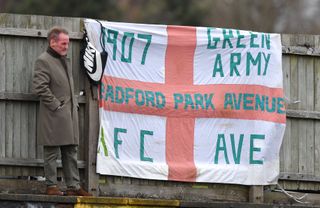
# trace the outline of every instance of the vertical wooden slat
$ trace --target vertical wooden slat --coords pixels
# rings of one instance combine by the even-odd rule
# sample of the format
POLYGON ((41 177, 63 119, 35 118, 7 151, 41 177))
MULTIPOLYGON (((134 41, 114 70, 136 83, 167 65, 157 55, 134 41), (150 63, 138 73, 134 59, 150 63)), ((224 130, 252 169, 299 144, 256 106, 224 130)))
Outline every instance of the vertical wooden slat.
POLYGON ((64 26, 64 21, 65 21, 63 17, 52 17, 52 26, 64 26))
MULTIPOLYGON (((79 76, 80 72, 79 51, 79 41, 75 40, 72 40, 70 50, 69 48, 70 53, 72 68, 74 84, 75 95, 79 97, 79 76)), ((86 156, 85 155, 86 150, 84 132, 84 127, 83 129, 84 123, 84 111, 83 106, 79 106, 82 107, 78 113, 79 121, 79 130, 80 136, 79 140, 80 144, 79 151, 79 159, 81 160, 85 160, 86 156)), ((79 32, 80 30, 80 19, 78 18, 70 19, 72 18, 65 18, 65 21, 63 25, 65 27, 71 32, 79 32)))
POLYGON ((79 59, 80 61, 80 45, 78 41, 72 43, 72 49, 71 47, 72 53, 72 62, 73 74, 75 89, 76 94, 79 95, 79 76, 80 76, 79 74, 81 73, 80 64, 79 59))
MULTIPOLYGON (((13 58, 17 61, 14 62, 12 70, 14 71, 13 80, 13 92, 21 92, 22 86, 22 82, 24 82, 22 79, 23 68, 22 70, 23 64, 23 63, 25 63, 24 57, 26 56, 22 53, 22 45, 24 41, 21 39, 15 38, 14 41, 14 47, 16 50, 13 54, 13 58)), ((12 143, 13 149, 13 158, 21 158, 22 141, 21 136, 23 125, 21 125, 22 121, 21 112, 22 103, 20 102, 14 102, 13 105, 14 105, 13 116, 14 120, 13 121, 13 145, 12 143)), ((15 175, 20 177, 21 173, 21 168, 16 168, 15 171, 15 175)), ((23 77, 24 80, 26 78, 24 77, 23 77)))
MULTIPOLYGON (((26 158, 35 159, 37 154, 36 135, 36 103, 32 102, 33 103, 26 103, 22 106, 24 114, 22 112, 23 118, 23 123, 27 122, 26 128, 25 137, 22 136, 22 144, 24 147, 21 152, 23 158, 26 154, 26 158)), ((39 50, 39 42, 43 42, 40 39, 28 38, 28 45, 24 49, 24 53, 28 53, 28 51, 33 51, 25 57, 26 70, 24 70, 26 79, 27 80, 24 84, 25 92, 28 93, 32 93, 32 82, 33 74, 34 62, 36 58, 42 51, 39 50)), ((40 25, 43 25, 43 16, 34 16, 30 15, 32 16, 27 16, 28 22, 25 26, 26 28, 37 29, 41 29, 40 25)), ((24 168, 22 174, 22 175, 27 176, 37 176, 36 168, 27 168, 29 169, 24 168)))
MULTIPOLYGON (((315 162, 314 160, 315 168, 314 166, 315 172, 315 176, 320 177, 320 159, 319 161, 320 155, 320 121, 316 121, 315 124, 314 128, 315 130, 315 147, 314 152, 315 162)), ((314 109, 317 111, 320 111, 320 58, 316 58, 314 62, 315 72, 315 91, 314 95, 315 99, 315 105, 314 109)))
MULTIPOLYGON (((11 158, 13 157, 13 129, 14 128, 13 121, 14 120, 13 113, 14 109, 13 108, 13 103, 11 102, 6 102, 6 123, 5 122, 6 128, 5 140, 6 152, 6 157, 11 158)), ((13 45, 8 43, 10 41, 6 42, 6 49, 7 55, 6 62, 5 67, 6 65, 6 91, 13 91, 13 71, 12 66, 13 60, 11 54, 12 56, 12 49, 9 48, 13 45)), ((13 169, 11 168, 7 168, 5 174, 8 175, 13 175, 13 169)))
MULTIPOLYGON (((5 152, 6 150, 5 145, 6 141, 5 137, 6 133, 6 102, 2 101, 0 101, 0 157, 3 158, 6 156, 5 152)), ((5 90, 6 76, 5 59, 6 55, 5 50, 5 39, 2 37, 0 37, 0 92, 4 92, 5 90)), ((1 167, 0 168, 0 175, 5 175, 5 168, 1 167)))
MULTIPOLYGON (((20 92, 22 87, 21 85, 22 79, 21 80, 22 74, 22 67, 25 62, 24 58, 25 56, 22 52, 22 45, 24 41, 23 38, 14 38, 13 41, 14 44, 12 48, 14 49, 13 53, 12 54, 12 58, 16 61, 12 62, 13 78, 13 91, 11 92, 20 92)), ((21 150, 22 146, 21 141, 21 130, 22 132, 21 125, 21 107, 22 103, 20 102, 14 102, 13 105, 14 106, 13 115, 14 120, 13 121, 13 145, 12 143, 13 149, 13 158, 20 158, 21 156, 21 150)), ((23 19, 27 19, 25 18, 24 18, 20 15, 14 15, 13 27, 18 28, 23 28, 25 23, 23 19)), ((21 174, 21 167, 18 167, 14 169, 14 175, 16 176, 20 176, 21 174)))
POLYGON ((5 84, 6 82, 5 77, 6 79, 5 75, 6 73, 5 62, 6 55, 5 46, 5 38, 0 36, 0 92, 4 92, 5 90, 5 84))
POLYGON ((314 47, 316 48, 320 48, 320 35, 315 35, 314 38, 314 47))
MULTIPOLYGON (((280 162, 280 171, 285 172, 290 172, 292 164, 295 161, 292 161, 291 142, 291 120, 287 118, 285 134, 283 140, 283 141, 280 152, 280 157, 281 155, 280 162)), ((290 90, 290 81, 291 77, 290 68, 290 56, 283 56, 283 67, 284 87, 284 93, 288 103, 291 99, 290 90)))
MULTIPOLYGON (((87 168, 85 178, 86 183, 86 187, 94 196, 99 196, 99 191, 98 186, 99 180, 99 176, 96 172, 96 160, 97 150, 99 131, 99 119, 98 104, 97 100, 93 100, 92 90, 88 79, 85 80, 86 104, 86 113, 85 130, 86 128, 85 134, 86 140, 85 144, 87 148, 87 157, 86 155, 87 168)), ((93 90, 97 90, 96 88, 93 90)))
POLYGON ((86 145, 86 141, 88 138, 86 137, 85 130, 85 115, 86 111, 85 110, 85 106, 83 105, 79 105, 81 106, 78 113, 79 119, 79 133, 81 144, 79 147, 79 159, 84 161, 86 160, 87 150, 88 152, 86 145))
POLYGON ((264 202, 264 196, 263 192, 264 194, 263 186, 251 186, 249 192, 249 202, 253 203, 257 203, 259 204, 264 202))
MULTIPOLYGON (((24 38, 14 38, 14 50, 12 56, 16 60, 13 65, 14 74, 13 79, 13 92, 24 92, 23 86, 26 81, 25 76, 25 72, 24 72, 26 68, 25 64, 26 62, 25 58, 27 53, 23 53, 23 48, 27 42, 24 38)), ((24 121, 22 115, 22 108, 23 102, 14 102, 14 108, 13 115, 14 119, 13 124, 14 124, 13 133, 14 137, 13 138, 13 158, 21 158, 22 149, 24 149, 21 135, 22 135, 24 121)), ((26 15, 14 15, 13 23, 13 27, 18 28, 24 28, 28 23, 28 19, 26 15)), ((22 167, 18 167, 14 169, 14 175, 18 176, 22 175, 22 167)))
MULTIPOLYGON (((36 106, 38 105, 34 102, 25 104, 26 108, 25 110, 26 112, 26 116, 28 120, 27 131, 27 136, 26 147, 28 156, 27 157, 31 159, 37 159, 38 149, 42 149, 42 147, 38 147, 36 140, 37 111, 36 106)), ((26 57, 26 62, 27 66, 26 75, 28 82, 26 82, 26 93, 32 93, 32 81, 33 77, 34 63, 39 54, 43 52, 44 48, 40 46, 46 41, 43 39, 33 39, 33 38, 28 41, 29 44, 26 50, 34 51, 26 57)), ((44 16, 30 16, 29 24, 25 27, 35 29, 42 29, 44 24, 44 16)), ((38 173, 37 172, 37 168, 28 168, 28 172, 24 171, 22 175, 28 175, 32 176, 43 175, 38 173)))
MULTIPOLYGON (((306 147, 307 149, 306 142, 306 138, 307 128, 306 123, 303 119, 298 121, 299 125, 299 132, 298 136, 299 142, 299 173, 307 173, 306 166, 307 160, 307 156, 306 147)), ((298 94, 300 102, 298 105, 300 110, 306 110, 307 108, 307 94, 306 96, 307 90, 306 85, 307 83, 305 70, 298 70, 298 75, 299 87, 298 94)), ((304 57, 298 57, 298 69, 305 69, 306 65, 305 62, 306 62, 304 57)))
MULTIPOLYGON (((21 51, 23 55, 21 66, 21 73, 19 77, 20 83, 20 90, 18 91, 28 93, 28 89, 31 81, 31 79, 28 79, 30 72, 31 72, 30 61, 29 57, 32 56, 31 54, 27 56, 24 54, 28 54, 28 50, 32 50, 34 47, 33 41, 23 39, 21 45, 21 51)), ((29 119, 28 118, 28 103, 23 103, 22 101, 21 105, 21 109, 20 116, 21 116, 20 123, 20 145, 21 143, 20 150, 20 157, 26 159, 28 159, 29 154, 29 151, 33 151, 34 153, 35 149, 34 148, 30 149, 28 149, 28 145, 29 141, 28 134, 29 131, 28 126, 29 119)), ((21 175, 23 176, 27 175, 30 175, 28 169, 23 167, 21 171, 21 175)))
MULTIPOLYGON (((28 153, 28 158, 32 159, 36 159, 37 152, 36 133, 36 124, 37 118, 36 105, 33 103, 28 103, 27 115, 28 119, 27 128, 28 126, 28 143, 27 147, 30 151, 28 153)), ((36 175, 36 171, 37 170, 33 169, 29 172, 31 176, 32 176, 36 175)))
MULTIPOLYGON (((12 132, 13 126, 13 120, 12 116, 13 108, 13 104, 9 102, 6 102, 5 121, 5 127, 6 131, 5 134, 5 156, 10 158, 11 156, 12 158, 12 146, 13 134, 12 136, 13 130, 12 132)), ((9 66, 12 61, 10 52, 11 42, 10 42, 12 39, 7 38, 5 42, 6 59, 5 66, 6 72, 5 77, 6 75, 5 82, 5 91, 12 91, 13 85, 12 86, 13 80, 12 68, 9 66)), ((13 27, 13 15, 4 15, 3 17, 6 21, 4 22, 4 26, 7 27, 13 27)), ((6 167, 4 175, 13 175, 13 169, 10 167, 6 167)))
MULTIPOLYGON (((6 132, 6 102, 2 101, 0 101, 0 139, 1 145, 0 152, 0 156, 4 158, 6 155, 6 136, 5 138, 6 132)), ((5 38, 0 36, 0 92, 4 92, 6 88, 5 89, 6 77, 6 71, 5 62, 6 64, 5 57, 6 53, 5 46, 5 38)), ((0 19, 4 20, 0 22, 0 27, 5 27, 6 19, 7 19, 5 14, 0 14, 0 19)), ((5 175, 5 172, 6 168, 4 167, 0 167, 0 172, 1 176, 5 175)))
POLYGON ((41 25, 42 29, 49 30, 53 25, 53 20, 54 18, 50 16, 44 16, 43 25, 41 25))
MULTIPOLYGON (((291 160, 291 120, 287 118, 286 127, 286 128, 280 152, 280 172, 290 172, 291 168, 292 161, 291 160)), ((283 80, 283 84, 284 94, 286 102, 286 108, 288 108, 288 104, 289 104, 291 100, 290 87, 291 87, 290 83, 291 75, 290 60, 290 56, 286 55, 282 55, 283 80)), ((281 38, 282 45, 286 46, 290 45, 290 36, 288 35, 282 35, 281 38)))
MULTIPOLYGON (((291 136, 290 141, 291 139, 291 144, 290 148, 293 153, 291 159, 291 167, 290 172, 294 173, 298 173, 299 168, 298 164, 299 158, 299 136, 298 138, 299 131, 298 120, 296 119, 291 119, 291 136)), ((290 59, 290 71, 291 75, 290 86, 290 98, 291 102, 293 102, 299 100, 298 93, 298 72, 297 60, 297 56, 291 56, 290 59)), ((291 104, 288 106, 292 109, 297 109, 298 104, 291 104)))
MULTIPOLYGON (((308 56, 310 57, 305 57, 306 63, 305 73, 306 75, 306 82, 307 82, 306 86, 307 102, 307 106, 306 106, 308 111, 314 111, 315 99, 314 94, 315 96, 315 84, 314 80, 315 80, 314 57, 308 56)), ((307 163, 306 165, 307 171, 309 175, 314 175, 314 164, 315 160, 317 160, 314 156, 315 133, 315 131, 314 126, 316 121, 310 120, 305 124, 307 125, 306 140, 307 163)), ((307 45, 314 46, 315 44, 314 36, 308 35, 307 35, 305 41, 307 45)))
MULTIPOLYGON (((314 175, 314 162, 317 158, 314 158, 314 141, 315 143, 314 125, 315 121, 311 120, 307 120, 305 121, 306 129, 306 161, 307 159, 306 166, 306 170, 307 174, 312 175, 314 175)), ((305 66, 306 82, 306 109, 309 111, 314 111, 314 62, 314 58, 312 57, 305 57, 305 61, 306 67, 305 66)), ((312 38, 309 38, 309 41, 313 42, 312 38)))

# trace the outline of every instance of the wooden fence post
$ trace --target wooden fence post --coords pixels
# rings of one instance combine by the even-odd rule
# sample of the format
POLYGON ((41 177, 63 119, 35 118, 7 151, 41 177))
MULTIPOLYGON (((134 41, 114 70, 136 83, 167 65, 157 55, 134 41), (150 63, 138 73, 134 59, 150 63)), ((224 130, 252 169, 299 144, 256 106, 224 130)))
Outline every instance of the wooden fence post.
POLYGON ((262 186, 250 186, 249 195, 249 202, 252 203, 264 203, 264 187, 262 186))
POLYGON ((86 184, 86 189, 90 192, 95 196, 99 196, 99 174, 96 173, 96 162, 97 148, 99 132, 99 114, 98 109, 97 90, 97 86, 91 86, 89 80, 85 78, 85 85, 86 105, 85 124, 86 146, 87 150, 86 151, 87 159, 86 157, 87 167, 85 173, 86 184))

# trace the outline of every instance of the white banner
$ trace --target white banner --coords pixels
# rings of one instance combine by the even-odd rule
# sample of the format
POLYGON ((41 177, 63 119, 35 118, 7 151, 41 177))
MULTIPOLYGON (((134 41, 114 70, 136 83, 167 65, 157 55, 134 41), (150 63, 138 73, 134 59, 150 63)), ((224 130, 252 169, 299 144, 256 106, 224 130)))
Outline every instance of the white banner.
POLYGON ((285 128, 286 117, 283 97, 281 47, 280 35, 230 29, 120 23, 104 21, 100 23, 95 20, 87 19, 85 25, 90 42, 101 52, 104 48, 109 55, 100 87, 100 132, 97 159, 97 172, 101 174, 124 176, 151 179, 199 182, 227 183, 251 185, 263 185, 276 183, 279 172, 279 152, 285 128))

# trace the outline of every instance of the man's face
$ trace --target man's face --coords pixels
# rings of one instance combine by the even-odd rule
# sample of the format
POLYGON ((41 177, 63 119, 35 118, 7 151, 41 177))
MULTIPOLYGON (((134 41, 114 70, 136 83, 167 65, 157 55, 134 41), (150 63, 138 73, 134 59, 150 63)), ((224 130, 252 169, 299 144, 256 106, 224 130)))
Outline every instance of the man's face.
POLYGON ((53 39, 50 40, 50 47, 54 50, 59 54, 62 56, 68 55, 67 54, 69 43, 69 36, 67 34, 61 33, 60 33, 57 40, 53 39))

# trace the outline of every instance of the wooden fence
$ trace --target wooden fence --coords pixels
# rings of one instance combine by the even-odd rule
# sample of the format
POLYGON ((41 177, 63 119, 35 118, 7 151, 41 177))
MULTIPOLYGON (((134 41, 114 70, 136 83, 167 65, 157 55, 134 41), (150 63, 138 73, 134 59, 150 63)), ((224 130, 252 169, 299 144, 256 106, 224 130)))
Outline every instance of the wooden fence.
MULTIPOLYGON (((86 77, 80 69, 79 60, 80 41, 82 37, 80 18, 71 18, 25 15, 0 14, 0 178, 15 176, 34 176, 43 175, 42 147, 36 142, 36 130, 38 99, 31 91, 31 83, 34 62, 38 55, 46 49, 47 45, 46 38, 47 30, 54 25, 60 25, 66 27, 70 32, 71 43, 68 55, 72 60, 72 66, 75 83, 75 93, 79 95, 80 105, 79 117, 80 137, 79 165, 83 181, 90 191, 100 195, 118 196, 170 198, 192 200, 223 200, 246 201, 260 193, 263 187, 252 187, 237 185, 211 184, 205 183, 186 183, 137 179, 111 176, 100 176, 95 173, 95 162, 98 131, 98 110, 97 102, 86 77), (84 96, 80 96, 80 91, 84 91, 84 96)), ((320 36, 310 35, 282 35, 284 85, 285 95, 288 100, 287 121, 286 133, 281 150, 280 167, 281 171, 279 183, 286 189, 297 190, 320 191, 320 84, 320 36)), ((6 184, 6 187, 0 186, 0 191, 4 191, 10 187, 16 188, 17 182, 0 181, 0 185, 6 184)))
POLYGON ((290 100, 287 112, 287 118, 286 131, 281 150, 280 167, 281 174, 280 179, 286 180, 281 182, 287 189, 300 190, 320 190, 320 162, 319 158, 320 154, 320 124, 319 120, 320 116, 320 35, 282 35, 283 53, 283 60, 282 64, 283 68, 285 96, 290 100))

